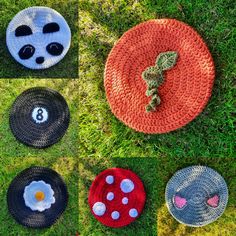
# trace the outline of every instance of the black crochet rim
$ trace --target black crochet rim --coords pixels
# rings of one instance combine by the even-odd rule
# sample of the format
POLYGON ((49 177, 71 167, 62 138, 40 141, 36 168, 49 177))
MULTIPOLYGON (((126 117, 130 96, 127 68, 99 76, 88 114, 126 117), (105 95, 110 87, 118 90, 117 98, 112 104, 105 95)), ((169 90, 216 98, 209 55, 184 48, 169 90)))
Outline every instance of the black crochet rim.
POLYGON ((49 168, 36 166, 25 169, 21 172, 14 178, 9 187, 7 193, 7 199, 8 211, 17 222, 22 225, 29 228, 36 228, 40 229, 44 228, 48 228, 54 224, 60 217, 67 207, 68 201, 69 196, 66 184, 60 175, 55 171, 49 168), (42 212, 37 211, 33 211, 25 205, 23 197, 24 190, 25 186, 29 185, 33 181, 37 181, 42 180, 51 185, 51 186, 54 191, 54 195, 56 202, 48 209, 42 212))
POLYGON ((9 121, 11 130, 15 138, 22 143, 28 146, 39 148, 45 148, 50 146, 56 143, 63 137, 67 130, 69 126, 70 118, 70 113, 68 105, 66 101, 62 95, 56 91, 49 88, 43 87, 35 87, 26 90, 18 96, 11 107, 9 121), (40 124, 36 124, 31 117, 32 109, 38 106, 42 106, 47 108, 49 115, 49 119, 45 122, 40 124))

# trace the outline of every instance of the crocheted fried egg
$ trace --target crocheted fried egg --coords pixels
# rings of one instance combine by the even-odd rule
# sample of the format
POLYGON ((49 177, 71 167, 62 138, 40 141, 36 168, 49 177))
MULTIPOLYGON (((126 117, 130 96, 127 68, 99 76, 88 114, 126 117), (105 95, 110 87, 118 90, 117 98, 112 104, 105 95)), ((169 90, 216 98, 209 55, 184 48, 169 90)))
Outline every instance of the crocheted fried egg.
POLYGON ((55 203, 54 191, 53 190, 50 185, 41 180, 39 181, 33 181, 28 185, 26 187, 25 186, 23 198, 24 196, 25 205, 31 209, 33 211, 37 211, 42 212, 46 210, 47 209, 51 208, 51 205, 55 203))

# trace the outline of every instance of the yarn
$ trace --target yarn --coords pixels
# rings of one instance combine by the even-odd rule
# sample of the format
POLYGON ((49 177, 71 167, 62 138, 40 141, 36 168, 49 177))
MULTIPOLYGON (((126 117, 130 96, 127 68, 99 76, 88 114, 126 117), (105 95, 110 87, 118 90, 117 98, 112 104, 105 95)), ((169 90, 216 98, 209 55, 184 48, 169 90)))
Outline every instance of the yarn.
POLYGON ((62 15, 53 9, 46 7, 40 7, 36 6, 34 7, 30 7, 23 10, 16 14, 9 24, 6 33, 6 42, 10 53, 17 62, 30 69, 46 69, 55 65, 63 59, 69 50, 71 42, 71 31, 66 21, 62 15))
POLYGON ((171 179, 167 182, 165 197, 167 206, 169 211, 174 218, 181 223, 189 226, 196 227, 204 226, 213 222, 219 218, 223 213, 226 207, 228 199, 228 190, 227 185, 223 177, 219 175, 216 171, 208 167, 204 166, 191 166, 178 171, 175 173, 171 179))
POLYGON ((51 89, 40 87, 36 87, 27 90, 17 97, 11 108, 9 121, 11 130, 16 139, 25 144, 37 148, 45 148, 50 146, 54 144, 60 140, 64 135, 69 125, 70 119, 70 115, 69 108, 64 98, 58 92, 51 89))
MULTIPOLYGON (((130 127, 138 131, 151 134, 158 133, 166 133, 178 129, 192 121, 205 107, 211 95, 215 74, 214 64, 210 53, 206 45, 198 33, 189 26, 182 22, 172 19, 158 19, 148 21, 140 24, 129 30, 120 38, 111 51, 107 59, 104 76, 104 84, 106 92, 106 96, 112 111, 116 117, 130 127), (151 99, 146 94, 147 87, 146 83, 142 78, 142 74, 147 68, 155 65, 156 59, 159 54, 167 51, 173 51, 178 53, 178 59, 175 66, 172 69, 165 71, 165 79, 158 89, 158 94, 162 100, 154 112, 146 112, 145 108, 151 99)), ((158 99, 156 96, 156 103, 159 104, 158 99)))
POLYGON ((134 173, 132 171, 120 168, 112 168, 104 171, 99 174, 95 179, 90 187, 88 200, 91 211, 95 218, 103 224, 107 226, 115 228, 122 227, 126 226, 135 221, 142 211, 145 203, 146 196, 143 184, 139 177, 134 173))
POLYGON ((43 167, 39 167, 35 166, 24 170, 15 177, 11 183, 8 189, 7 196, 7 201, 8 209, 10 213, 17 222, 22 225, 31 228, 47 228, 54 224, 59 218, 65 210, 67 206, 68 202, 68 194, 67 187, 63 179, 58 173, 51 169, 43 167), (38 211, 34 211, 29 208, 25 203, 23 196, 25 188, 28 185, 33 181, 37 181, 41 180, 49 184, 52 188, 54 192, 55 202, 50 208, 42 212, 38 211))

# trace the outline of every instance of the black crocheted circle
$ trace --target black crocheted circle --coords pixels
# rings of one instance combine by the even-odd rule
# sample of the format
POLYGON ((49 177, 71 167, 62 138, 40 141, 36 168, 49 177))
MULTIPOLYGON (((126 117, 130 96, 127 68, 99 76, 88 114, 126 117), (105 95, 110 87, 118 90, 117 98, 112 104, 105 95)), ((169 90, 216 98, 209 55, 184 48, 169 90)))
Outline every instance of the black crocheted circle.
POLYGON ((44 148, 52 145, 57 142, 62 138, 66 131, 69 125, 70 118, 70 114, 68 106, 64 98, 57 92, 53 90, 46 88, 39 87, 35 87, 27 90, 22 93, 15 101, 11 109, 10 116, 10 127, 15 137, 21 142, 27 145, 32 146, 38 148, 44 148))
POLYGON ((32 228, 47 228, 54 224, 58 218, 62 215, 67 206, 68 200, 68 193, 66 185, 61 177, 58 173, 51 169, 43 167, 31 167, 21 172, 11 183, 8 189, 7 198, 8 209, 10 213, 18 223, 24 226, 32 228), (45 183, 50 184, 54 192, 55 203, 48 209, 42 212, 37 211, 33 211, 25 205, 23 195, 25 187, 33 181, 38 181, 42 179, 45 183))

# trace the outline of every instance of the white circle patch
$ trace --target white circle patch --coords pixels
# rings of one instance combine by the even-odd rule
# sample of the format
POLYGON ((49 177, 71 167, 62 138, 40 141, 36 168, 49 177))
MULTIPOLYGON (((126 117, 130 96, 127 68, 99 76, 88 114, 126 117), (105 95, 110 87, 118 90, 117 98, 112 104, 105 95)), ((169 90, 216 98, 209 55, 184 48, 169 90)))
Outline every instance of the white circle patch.
POLYGON ((127 193, 129 193, 133 191, 134 189, 134 185, 133 181, 132 181, 129 179, 123 179, 121 182, 120 187, 122 191, 122 192, 127 193))
POLYGON ((107 200, 112 201, 114 198, 114 193, 112 192, 108 192, 107 196, 107 200))
POLYGON ((115 183, 114 182, 114 176, 110 175, 109 174, 106 178, 106 183, 111 184, 115 183))
POLYGON ((111 215, 112 219, 115 220, 119 219, 120 217, 120 213, 117 211, 113 211, 111 215))
POLYGON ((32 117, 35 122, 35 123, 40 124, 46 122, 48 119, 48 112, 45 108, 41 107, 38 107, 34 108, 32 113, 32 117))
POLYGON ((128 203, 128 199, 129 198, 125 197, 123 198, 122 199, 122 204, 127 205, 128 203))
POLYGON ((106 210, 106 207, 104 203, 100 202, 96 202, 93 206, 92 211, 93 209, 94 214, 98 216, 103 216, 106 210))
POLYGON ((129 213, 130 217, 135 218, 138 216, 138 211, 134 208, 133 208, 129 210, 129 213))

